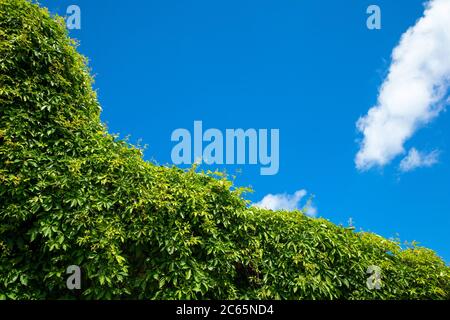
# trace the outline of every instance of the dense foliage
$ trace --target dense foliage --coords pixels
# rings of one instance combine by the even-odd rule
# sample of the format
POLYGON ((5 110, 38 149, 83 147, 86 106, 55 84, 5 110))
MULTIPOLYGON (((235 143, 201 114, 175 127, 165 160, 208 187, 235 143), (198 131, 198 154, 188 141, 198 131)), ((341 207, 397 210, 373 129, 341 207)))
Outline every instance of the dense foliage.
POLYGON ((112 299, 337 299, 450 299, 450 269, 432 250, 413 246, 403 250, 398 243, 375 235, 337 226, 323 219, 312 219, 299 212, 275 212, 251 207, 243 198, 241 189, 236 189, 225 176, 158 166, 143 160, 141 150, 109 134, 100 121, 100 110, 86 61, 76 50, 76 45, 68 36, 62 19, 51 17, 47 11, 26 0, 0 0, 0 299, 112 299), (71 291, 66 288, 66 267, 79 264, 83 273, 82 290, 71 291), (373 264, 382 269, 382 286, 380 290, 370 290, 366 284, 368 276, 365 271, 373 264))

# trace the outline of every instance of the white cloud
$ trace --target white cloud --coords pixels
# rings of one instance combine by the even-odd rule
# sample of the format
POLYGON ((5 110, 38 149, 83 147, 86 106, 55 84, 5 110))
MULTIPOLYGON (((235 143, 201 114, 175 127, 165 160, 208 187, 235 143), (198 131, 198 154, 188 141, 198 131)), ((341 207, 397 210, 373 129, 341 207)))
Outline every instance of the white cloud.
POLYGON ((309 203, 304 207, 305 214, 309 216, 313 217, 317 216, 318 210, 316 206, 311 203, 313 202, 309 203))
POLYGON ((314 216, 317 214, 317 209, 310 200, 304 207, 301 207, 301 202, 303 198, 307 195, 307 191, 303 189, 297 191, 293 194, 269 194, 264 197, 260 202, 254 204, 254 206, 266 209, 273 210, 283 210, 292 211, 297 209, 300 210, 305 209, 305 212, 307 215, 314 216))
POLYGON ((422 167, 430 167, 438 162, 439 152, 436 150, 429 153, 423 153, 418 151, 413 147, 409 152, 407 156, 400 162, 400 171, 405 172, 411 171, 417 168, 422 167))
POLYGON ((424 16, 411 28, 403 35, 398 46, 394 49, 389 73, 380 90, 377 105, 370 109, 367 115, 359 119, 357 126, 364 137, 355 160, 358 169, 365 170, 375 166, 385 166, 397 156, 405 152, 404 144, 414 133, 418 128, 429 122, 438 115, 448 101, 446 97, 448 93, 450 78, 450 0, 431 0, 427 4, 424 16))

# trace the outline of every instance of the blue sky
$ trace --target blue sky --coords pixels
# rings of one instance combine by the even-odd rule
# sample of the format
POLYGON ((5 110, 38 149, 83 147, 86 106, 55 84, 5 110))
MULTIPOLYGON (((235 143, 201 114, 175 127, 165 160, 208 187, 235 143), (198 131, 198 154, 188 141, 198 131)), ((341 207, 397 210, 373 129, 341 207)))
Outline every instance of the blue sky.
POLYGON ((379 90, 389 70, 392 50, 398 45, 401 35, 424 14, 423 0, 269 1, 206 1, 159 1, 139 0, 135 1, 79 0, 65 1, 45 0, 40 2, 54 13, 64 15, 68 6, 76 3, 81 9, 81 30, 71 30, 70 35, 80 41, 79 50, 89 58, 103 111, 102 118, 112 132, 131 136, 132 143, 140 139, 147 145, 146 158, 164 164, 171 164, 171 133, 178 128, 193 130, 193 121, 202 120, 204 128, 257 128, 280 128, 280 169, 278 175, 261 177, 258 166, 223 166, 230 174, 241 168, 236 182, 242 186, 252 186, 255 192, 248 197, 256 203, 269 194, 291 194, 304 189, 313 194, 317 215, 338 223, 346 224, 351 217, 356 227, 388 237, 399 237, 403 240, 414 240, 433 249, 448 262, 450 258, 450 218, 449 115, 445 110, 419 130, 404 143, 405 151, 415 148, 426 151, 439 150, 439 159, 434 165, 406 172, 399 171, 400 160, 407 154, 399 155, 386 165, 363 171, 356 169, 355 158, 363 135, 356 129, 356 122, 376 104, 379 90), (382 30, 369 30, 366 26, 366 8, 376 3, 382 11, 382 30))

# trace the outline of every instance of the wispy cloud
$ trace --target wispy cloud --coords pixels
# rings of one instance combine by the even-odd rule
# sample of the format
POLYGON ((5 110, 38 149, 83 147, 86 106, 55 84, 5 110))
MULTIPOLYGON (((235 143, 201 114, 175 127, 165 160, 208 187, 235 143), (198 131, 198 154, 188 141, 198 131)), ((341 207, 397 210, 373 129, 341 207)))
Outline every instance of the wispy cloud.
POLYGON ((313 217, 317 216, 318 212, 318 210, 316 206, 311 202, 308 203, 303 209, 306 215, 313 217))
POLYGON ((418 22, 403 35, 398 46, 394 49, 389 73, 380 90, 377 105, 370 109, 367 115, 359 119, 357 126, 364 136, 358 153, 355 160, 358 169, 365 170, 375 166, 383 166, 389 163, 397 156, 405 152, 404 144, 415 132, 418 128, 434 119, 448 102, 447 97, 450 79, 450 0, 432 0, 427 3, 424 15, 418 22))
POLYGON ((414 148, 412 148, 407 155, 400 163, 399 169, 403 172, 408 172, 421 167, 430 167, 438 162, 439 155, 439 151, 435 150, 429 153, 424 153, 420 152, 414 148))
POLYGON ((308 201, 303 207, 301 204, 302 200, 304 199, 307 194, 306 190, 302 189, 297 191, 293 194, 289 194, 285 193, 281 194, 269 194, 264 197, 261 201, 254 204, 257 208, 258 207, 271 210, 283 210, 292 211, 297 209, 301 210, 303 209, 307 215, 313 216, 317 215, 317 208, 313 205, 312 201, 308 201))

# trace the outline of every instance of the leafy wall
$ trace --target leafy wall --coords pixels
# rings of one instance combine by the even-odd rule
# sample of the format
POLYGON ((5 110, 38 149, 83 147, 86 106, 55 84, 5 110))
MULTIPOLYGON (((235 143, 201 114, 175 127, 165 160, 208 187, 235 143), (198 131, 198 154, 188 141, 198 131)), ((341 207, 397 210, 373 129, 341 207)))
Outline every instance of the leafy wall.
POLYGON ((450 269, 432 250, 414 246, 404 250, 397 243, 370 233, 358 232, 335 225, 323 219, 312 219, 299 212, 274 212, 250 207, 240 188, 234 188, 228 179, 218 173, 202 173, 158 166, 143 160, 141 150, 109 134, 100 120, 100 110, 86 61, 76 50, 76 43, 68 37, 63 19, 51 17, 46 10, 26 0, 0 0, 0 299, 113 299, 430 299, 450 299, 450 269), (65 270, 70 265, 79 265, 83 273, 82 290, 74 291, 67 290, 65 270), (382 286, 380 290, 369 290, 366 269, 372 264, 382 269, 382 286))

